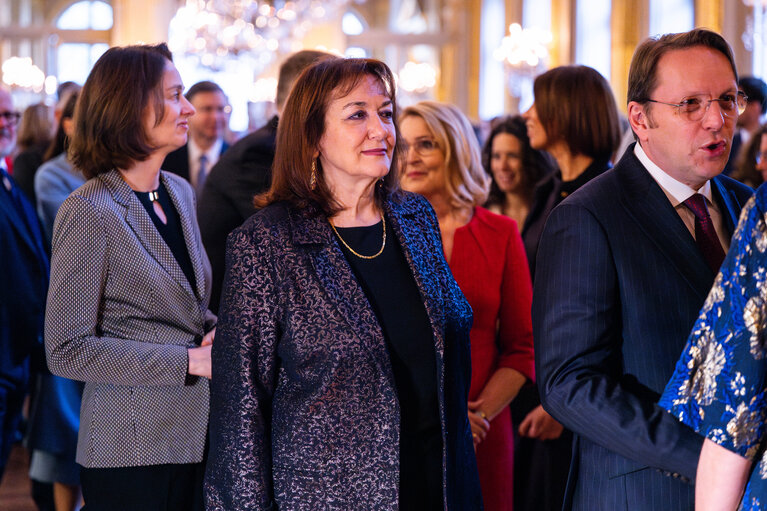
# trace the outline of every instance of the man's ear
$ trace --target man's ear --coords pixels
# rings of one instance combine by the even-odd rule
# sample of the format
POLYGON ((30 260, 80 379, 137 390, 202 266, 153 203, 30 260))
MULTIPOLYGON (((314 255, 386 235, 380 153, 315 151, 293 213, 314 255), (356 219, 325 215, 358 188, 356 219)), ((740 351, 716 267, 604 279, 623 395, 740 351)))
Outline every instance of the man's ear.
POLYGON ((633 101, 628 104, 627 108, 628 120, 632 129, 640 141, 647 140, 647 131, 655 127, 646 110, 646 105, 633 101))

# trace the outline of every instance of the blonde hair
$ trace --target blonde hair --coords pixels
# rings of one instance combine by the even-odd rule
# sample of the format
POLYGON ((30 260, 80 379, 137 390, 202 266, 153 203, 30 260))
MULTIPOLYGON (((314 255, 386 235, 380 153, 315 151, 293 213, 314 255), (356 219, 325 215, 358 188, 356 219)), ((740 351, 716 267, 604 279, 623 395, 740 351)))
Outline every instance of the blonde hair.
POLYGON ((486 202, 489 192, 491 180, 483 168, 479 143, 468 118, 454 105, 432 101, 423 101, 403 109, 400 120, 410 116, 416 116, 423 119, 444 155, 446 170, 446 187, 452 206, 458 208, 480 206, 486 202))

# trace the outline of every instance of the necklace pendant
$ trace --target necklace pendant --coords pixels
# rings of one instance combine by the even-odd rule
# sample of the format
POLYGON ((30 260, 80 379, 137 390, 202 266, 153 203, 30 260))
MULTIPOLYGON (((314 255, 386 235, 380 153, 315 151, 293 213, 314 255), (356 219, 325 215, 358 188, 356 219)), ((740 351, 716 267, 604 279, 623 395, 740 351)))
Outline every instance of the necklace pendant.
POLYGON ((151 202, 154 202, 159 200, 159 194, 157 190, 152 191, 148 192, 148 197, 151 202))

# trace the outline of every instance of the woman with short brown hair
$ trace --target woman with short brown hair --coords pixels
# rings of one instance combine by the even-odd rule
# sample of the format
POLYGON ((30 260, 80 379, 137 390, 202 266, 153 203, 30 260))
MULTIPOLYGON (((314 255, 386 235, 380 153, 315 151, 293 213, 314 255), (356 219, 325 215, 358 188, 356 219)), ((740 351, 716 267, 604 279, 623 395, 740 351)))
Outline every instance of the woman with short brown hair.
POLYGON ((95 64, 83 88, 76 107, 70 153, 73 161, 90 179, 67 198, 58 211, 53 232, 50 286, 46 311, 45 338, 47 360, 52 373, 84 383, 76 461, 80 464, 83 495, 88 511, 203 509, 202 488, 209 402, 210 352, 216 318, 207 309, 210 293, 210 268, 202 244, 195 214, 194 192, 186 181, 159 168, 167 154, 187 142, 188 119, 195 110, 182 95, 183 84, 166 45, 111 47, 95 64))

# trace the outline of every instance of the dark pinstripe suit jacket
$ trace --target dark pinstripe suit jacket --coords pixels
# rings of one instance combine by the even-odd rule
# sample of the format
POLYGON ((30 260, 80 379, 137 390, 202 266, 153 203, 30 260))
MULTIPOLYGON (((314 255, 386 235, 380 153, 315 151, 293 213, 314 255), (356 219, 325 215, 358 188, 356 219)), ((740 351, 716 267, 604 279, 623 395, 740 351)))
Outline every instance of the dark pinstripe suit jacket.
MULTIPOLYGON (((695 489, 684 478, 694 478, 702 439, 656 405, 667 382, 715 276, 701 256, 689 232, 659 186, 634 155, 632 145, 615 168, 590 182, 553 210, 544 231, 538 255, 533 304, 536 370, 544 408, 577 434, 564 509, 592 510, 693 510, 695 489)), ((713 194, 730 235, 740 212, 752 190, 722 175, 711 180, 713 194)))
POLYGON ((196 220, 193 193, 189 184, 180 177, 162 171, 161 179, 177 209, 195 275, 196 289, 192 287, 140 201, 115 169, 90 180, 70 195, 59 210, 54 227, 50 285, 46 312, 45 341, 50 372, 72 379, 85 381, 76 461, 87 468, 202 462, 208 421, 209 399, 208 379, 187 377, 187 349, 199 343, 204 332, 212 327, 216 319, 207 309, 210 292, 210 266, 204 252, 196 220))

